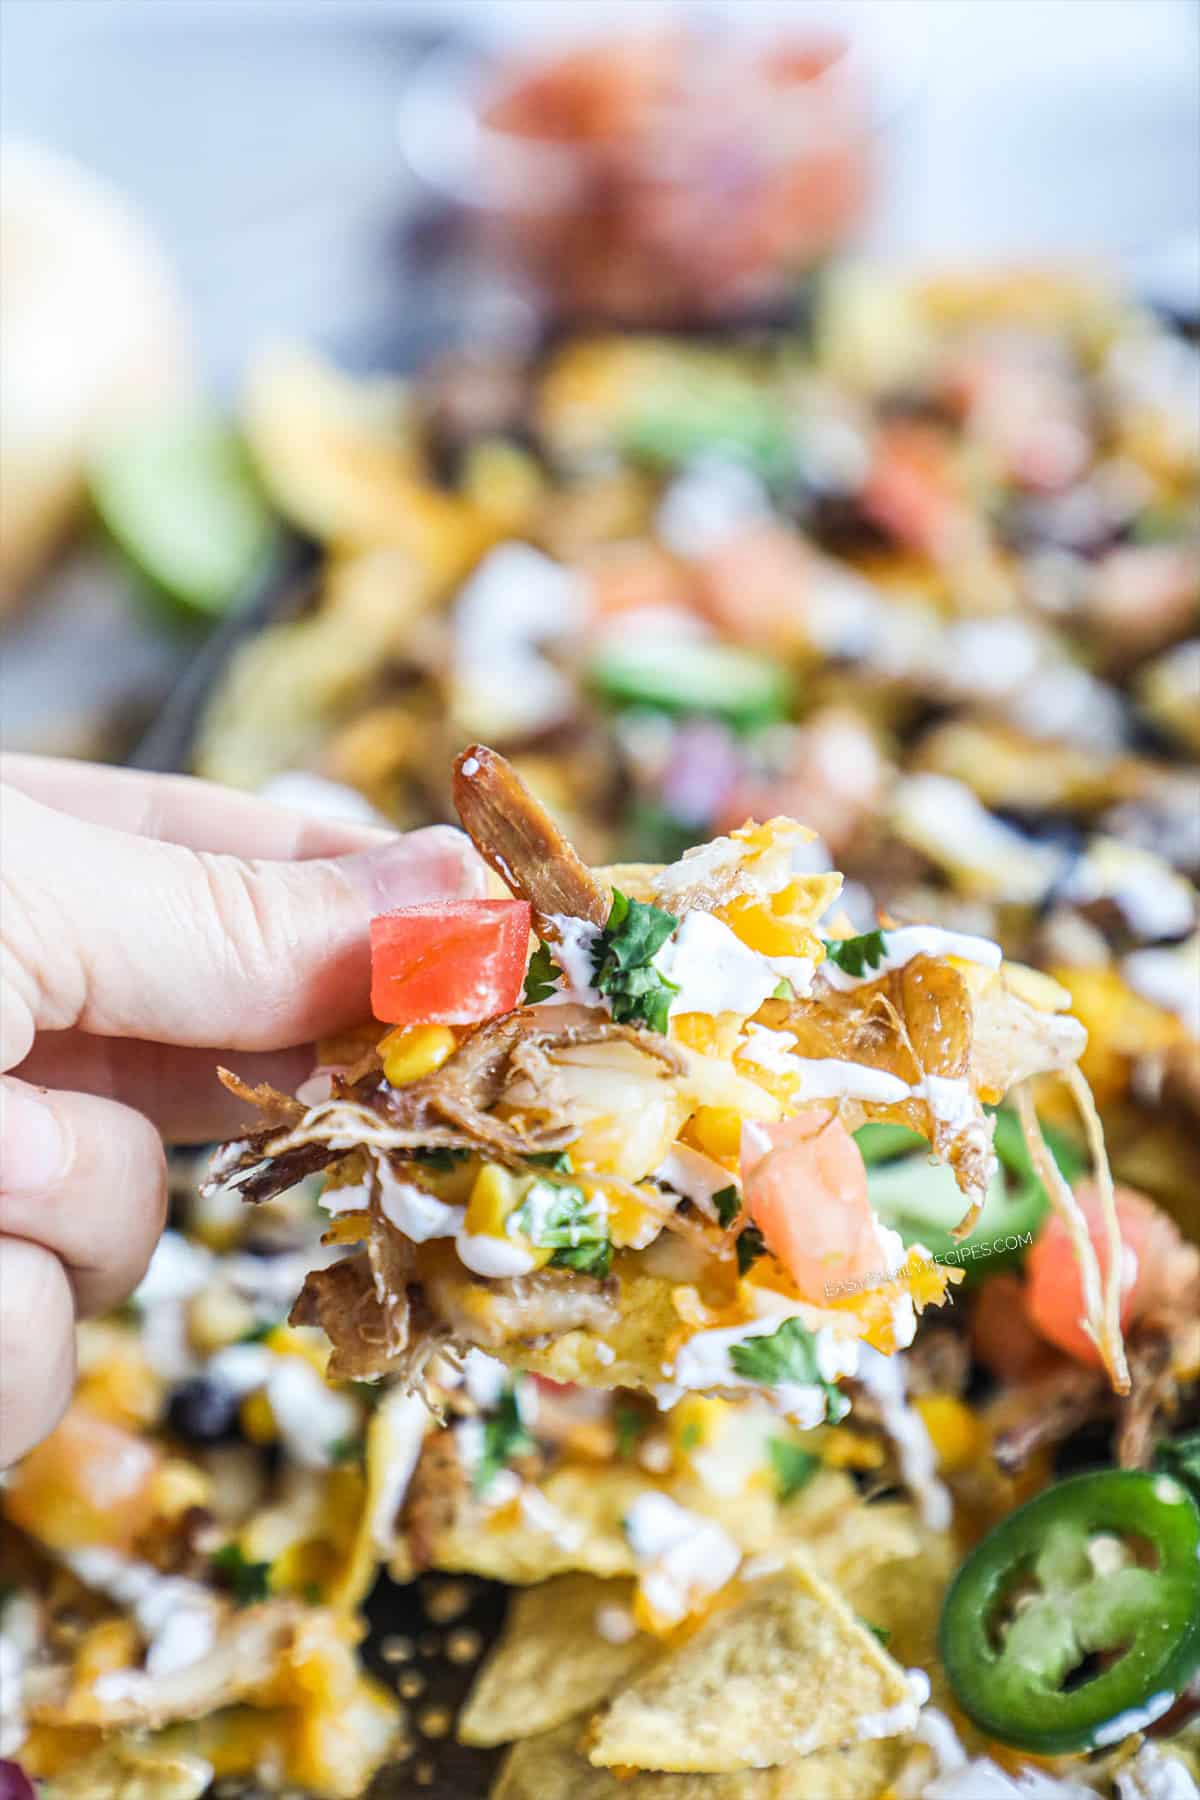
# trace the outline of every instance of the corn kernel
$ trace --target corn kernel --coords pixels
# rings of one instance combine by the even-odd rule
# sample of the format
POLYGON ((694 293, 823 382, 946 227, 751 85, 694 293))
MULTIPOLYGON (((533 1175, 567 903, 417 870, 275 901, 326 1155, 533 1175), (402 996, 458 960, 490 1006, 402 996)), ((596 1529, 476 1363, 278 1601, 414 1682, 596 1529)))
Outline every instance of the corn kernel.
POLYGON ((985 1443, 985 1430, 970 1408, 953 1395, 936 1393, 916 1397, 914 1405, 927 1430, 943 1472, 953 1473, 971 1466, 981 1454, 985 1443))
POLYGON ((667 1423, 672 1446, 676 1453, 685 1455, 711 1441, 719 1431, 727 1410, 725 1403, 717 1399, 693 1394, 678 1402, 668 1415, 667 1423))
POLYGON ((131 1667, 140 1661, 141 1647, 137 1628, 131 1619, 115 1618, 103 1621, 85 1632, 76 1649, 72 1670, 74 1685, 89 1688, 98 1677, 111 1672, 131 1667))
POLYGON ((652 1242, 662 1228, 662 1204, 641 1204, 633 1193, 616 1189, 608 1198, 608 1216, 609 1232, 614 1246, 618 1248, 630 1247, 643 1248, 652 1242))
POLYGON ((187 1318, 189 1336, 195 1349, 203 1354, 211 1354, 242 1339, 254 1326, 256 1321, 252 1306, 229 1288, 214 1286, 197 1293, 189 1304, 187 1318))
POLYGON ((379 1046, 385 1078, 391 1086, 398 1087, 411 1083, 439 1068, 455 1050, 457 1041, 452 1030, 446 1025, 419 1025, 410 1027, 398 1027, 384 1037, 379 1046))
POLYGON ((504 1237, 507 1217, 519 1205, 523 1195, 523 1185, 501 1165, 486 1162, 475 1177, 467 1207, 465 1224, 467 1233, 474 1235, 504 1237))
POLYGON ((687 1138, 701 1151, 719 1161, 724 1161, 735 1167, 740 1152, 741 1116, 735 1109, 727 1107, 700 1107, 693 1115, 687 1127, 687 1138))
POLYGON ((207 1507, 212 1499, 213 1485, 211 1478, 195 1465, 183 1459, 169 1459, 160 1468, 154 1477, 153 1492, 156 1514, 167 1519, 177 1519, 194 1507, 207 1507))
POLYGON ((273 1442, 277 1435, 276 1421, 265 1392, 259 1391, 250 1394, 243 1400, 240 1410, 240 1421, 243 1432, 252 1443, 265 1444, 273 1442))

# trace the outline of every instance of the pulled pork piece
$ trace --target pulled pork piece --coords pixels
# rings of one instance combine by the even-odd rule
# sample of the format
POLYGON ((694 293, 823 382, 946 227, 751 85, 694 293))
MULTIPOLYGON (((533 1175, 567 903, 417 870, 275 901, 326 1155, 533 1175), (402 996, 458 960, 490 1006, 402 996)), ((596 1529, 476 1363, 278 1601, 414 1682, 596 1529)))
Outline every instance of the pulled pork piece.
POLYGON ((928 1138, 940 1159, 952 1167, 967 1204, 954 1235, 964 1236, 977 1217, 995 1170, 990 1126, 977 1095, 973 1061, 973 1008, 967 985, 955 968, 928 956, 920 956, 877 981, 842 993, 828 988, 816 997, 778 1005, 778 1011, 763 1009, 763 1016, 794 1033, 800 1057, 837 1059, 866 1065, 894 1075, 913 1090, 911 1099, 862 1105, 862 1116, 906 1124, 928 1138))
POLYGON ((1077 1062, 1086 1045, 1086 1029, 1068 1012, 1052 1013, 1035 1008, 1011 991, 1002 980, 992 982, 975 1000, 972 1068, 977 1087, 999 1094, 1034 1075, 1060 1071, 1077 1062))
POLYGON ((302 1117, 305 1109, 301 1102, 266 1083, 250 1086, 233 1072, 219 1067, 218 1077, 224 1087, 237 1098, 243 1100, 252 1111, 265 1116, 263 1122, 270 1125, 282 1125, 294 1123, 302 1117))
POLYGON ((1143 1328, 1128 1345, 1130 1392, 1119 1402, 1117 1443, 1118 1461, 1122 1467, 1147 1467, 1151 1462, 1158 1434, 1157 1423, 1159 1416, 1174 1400, 1176 1391, 1171 1336, 1166 1329, 1143 1328))
POLYGON ((1003 1400, 1003 1422, 994 1439, 993 1452, 997 1464, 1006 1474, 1020 1471, 1038 1450, 1057 1445, 1081 1427, 1109 1415, 1114 1401, 1103 1371, 1072 1363, 1065 1363, 1050 1372, 1006 1393, 1003 1400))
POLYGON ((506 760, 485 746, 471 745, 455 761, 453 795, 458 815, 478 851, 512 891, 532 904, 539 936, 554 941, 557 935, 553 922, 554 915, 570 915, 600 927, 606 923, 611 905, 608 894, 506 760))
POLYGON ((318 1325, 334 1345, 327 1372, 332 1379, 371 1379, 394 1371, 409 1341, 409 1305, 404 1287, 384 1298, 379 1293, 370 1251, 361 1251, 326 1268, 310 1271, 288 1317, 291 1325, 318 1325))
POLYGON ((558 1337, 577 1329, 603 1334, 617 1323, 618 1284, 612 1276, 603 1280, 571 1271, 546 1267, 528 1275, 502 1279, 474 1277, 457 1259, 438 1254, 435 1246, 422 1267, 424 1300, 438 1322, 446 1328, 454 1341, 493 1350, 517 1340, 558 1337))

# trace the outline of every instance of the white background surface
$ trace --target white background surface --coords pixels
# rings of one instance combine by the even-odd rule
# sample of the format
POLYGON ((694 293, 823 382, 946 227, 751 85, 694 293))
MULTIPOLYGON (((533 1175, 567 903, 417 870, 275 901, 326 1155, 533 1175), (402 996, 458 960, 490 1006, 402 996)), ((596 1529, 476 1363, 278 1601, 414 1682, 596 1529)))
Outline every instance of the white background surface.
MULTIPOLYGON (((301 329, 344 343, 373 334, 406 301, 398 223, 416 197, 396 144, 396 105, 412 61, 412 33, 454 25, 526 38, 650 19, 657 0, 3 0, 0 10, 0 104, 5 132, 29 133, 71 150, 140 198, 178 262, 196 309, 206 363, 223 381, 234 377, 247 351, 266 333, 301 329)), ((906 95, 883 135, 885 177, 871 238, 883 250, 921 256, 1099 255, 1129 259, 1196 231, 1200 212, 1200 7, 1195 0, 841 0, 739 0, 736 18, 833 16, 861 26, 906 95)))
MULTIPOLYGON (((417 282, 406 227, 422 198, 398 151, 397 109, 420 45, 451 25, 529 38, 648 20, 653 0, 0 0, 0 126, 70 151, 133 195, 148 216, 181 274, 208 378, 228 394, 257 344, 279 334, 314 338, 340 353, 377 353, 418 326, 470 332, 478 326, 462 279, 417 282)), ((1200 6, 1193 0, 801 0, 736 0, 737 19, 833 17, 862 26, 877 61, 892 112, 880 144, 884 177, 869 240, 880 250, 913 258, 1104 257, 1127 261, 1196 235, 1200 209, 1200 6)), ((12 746, 91 752, 125 711, 146 712, 190 651, 148 630, 101 562, 73 559, 6 634, 0 669, 0 739, 12 746)))

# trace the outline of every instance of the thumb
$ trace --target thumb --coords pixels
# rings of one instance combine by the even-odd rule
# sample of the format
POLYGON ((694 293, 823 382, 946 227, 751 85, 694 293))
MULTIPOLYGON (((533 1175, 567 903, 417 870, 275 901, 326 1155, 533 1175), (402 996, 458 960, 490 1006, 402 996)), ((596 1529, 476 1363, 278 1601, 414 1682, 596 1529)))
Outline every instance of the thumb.
POLYGON ((36 1033, 77 1027, 103 1036, 144 1038, 167 1044, 258 1050, 301 1044, 362 1019, 369 1011, 369 920, 374 914, 402 905, 483 894, 486 873, 466 837, 450 827, 431 827, 349 856, 300 862, 256 861, 192 850, 81 822, 6 790, 4 800, 5 862, 3 1044, 3 1068, 13 1067, 29 1053, 36 1033))

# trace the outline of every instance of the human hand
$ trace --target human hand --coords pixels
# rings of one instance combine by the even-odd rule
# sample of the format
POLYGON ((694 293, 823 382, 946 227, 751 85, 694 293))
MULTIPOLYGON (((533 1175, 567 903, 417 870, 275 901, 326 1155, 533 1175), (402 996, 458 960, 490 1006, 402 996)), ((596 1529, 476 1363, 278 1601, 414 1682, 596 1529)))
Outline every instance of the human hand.
POLYGON ((119 1302, 140 1280, 165 1219, 163 1139, 197 1143, 235 1131, 246 1111, 218 1085, 216 1065, 236 1054, 238 1072, 292 1091, 312 1068, 312 1040, 369 1015, 368 920, 394 906, 484 893, 485 871, 464 835, 441 826, 403 836, 321 821, 200 782, 26 757, 0 758, 3 895, 0 931, 0 1467, 14 1460, 54 1426, 74 1383, 74 1321, 119 1302))

